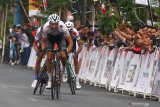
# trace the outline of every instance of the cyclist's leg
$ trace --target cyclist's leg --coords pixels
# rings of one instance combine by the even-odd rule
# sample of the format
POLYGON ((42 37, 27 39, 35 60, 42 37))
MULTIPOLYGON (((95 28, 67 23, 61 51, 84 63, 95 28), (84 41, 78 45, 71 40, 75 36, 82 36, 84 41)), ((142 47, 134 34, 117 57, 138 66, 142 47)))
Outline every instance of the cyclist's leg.
POLYGON ((47 88, 51 88, 51 83, 52 75, 51 71, 52 73, 52 61, 53 55, 51 50, 53 50, 53 44, 51 43, 47 40, 46 43, 46 47, 47 51, 46 49, 47 53, 46 51, 47 56, 47 60, 46 64, 47 64, 48 78, 48 83, 46 87, 47 88))
POLYGON ((81 88, 81 86, 79 82, 79 68, 78 55, 74 55, 73 60, 74 58, 74 63, 76 75, 76 88, 79 89, 81 88))
POLYGON ((47 53, 47 68, 49 80, 51 81, 51 77, 52 65, 52 53, 53 52, 49 51, 47 53))
POLYGON ((75 70, 76 74, 79 74, 79 64, 78 59, 78 55, 73 57, 74 61, 75 70))
POLYGON ((63 69, 63 82, 66 82, 67 80, 66 76, 67 78, 67 70, 66 69, 67 57, 65 49, 66 51, 66 42, 64 34, 62 38, 59 42, 58 45, 58 46, 61 51, 60 54, 60 59, 62 63, 63 69))
POLYGON ((35 69, 34 80, 31 86, 33 88, 35 88, 38 81, 38 79, 40 68, 41 63, 42 59, 42 52, 39 52, 37 57, 36 62, 35 69))
POLYGON ((36 60, 35 73, 35 79, 38 79, 38 75, 40 70, 40 67, 42 59, 43 55, 42 57, 42 52, 39 52, 36 60))

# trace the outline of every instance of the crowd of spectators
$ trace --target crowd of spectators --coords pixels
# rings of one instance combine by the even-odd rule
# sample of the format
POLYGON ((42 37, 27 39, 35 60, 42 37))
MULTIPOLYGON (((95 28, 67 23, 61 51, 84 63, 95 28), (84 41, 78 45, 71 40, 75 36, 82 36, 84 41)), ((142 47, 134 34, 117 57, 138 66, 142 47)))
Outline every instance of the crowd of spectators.
POLYGON ((85 26, 78 26, 77 28, 80 33, 81 38, 86 44, 89 50, 90 46, 96 45, 94 46, 98 47, 106 45, 108 46, 111 51, 114 48, 120 48, 125 50, 132 51, 137 54, 139 54, 147 52, 151 53, 154 52, 155 49, 160 46, 160 29, 150 26, 146 25, 146 26, 136 28, 132 28, 131 26, 125 24, 124 20, 121 25, 116 29, 108 35, 104 34, 97 30, 93 32, 91 31, 89 27, 85 26))
MULTIPOLYGON (((148 52, 153 53, 156 48, 160 46, 160 29, 150 26, 147 25, 142 27, 137 28, 133 28, 130 26, 126 25, 124 21, 123 21, 121 25, 116 29, 108 35, 102 33, 98 30, 92 31, 90 27, 86 26, 78 25, 76 27, 79 32, 80 36, 83 41, 85 45, 88 49, 88 51, 92 45, 93 47, 93 45, 97 47, 108 46, 110 50, 114 49, 115 48, 120 48, 125 50, 132 51, 137 54, 148 52)), ((19 65, 25 66, 27 65, 31 50, 32 45, 34 40, 34 37, 36 33, 37 28, 35 27, 33 27, 29 24, 27 24, 23 26, 16 25, 13 30, 11 28, 10 31, 9 39, 10 45, 10 62, 12 65, 17 64, 21 64, 19 65)))
POLYGON ((14 28, 12 29, 10 29, 9 42, 10 50, 9 59, 10 57, 10 62, 12 65, 17 64, 24 66, 26 66, 28 64, 28 60, 30 55, 31 49, 33 43, 36 30, 36 27, 33 27, 29 24, 27 24, 23 26, 19 25, 14 26, 14 28))

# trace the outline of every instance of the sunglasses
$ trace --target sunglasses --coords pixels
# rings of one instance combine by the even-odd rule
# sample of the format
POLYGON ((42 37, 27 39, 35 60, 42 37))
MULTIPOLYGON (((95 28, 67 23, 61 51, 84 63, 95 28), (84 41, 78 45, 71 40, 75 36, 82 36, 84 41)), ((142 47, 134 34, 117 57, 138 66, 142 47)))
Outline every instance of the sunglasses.
POLYGON ((58 25, 58 23, 54 23, 50 22, 50 25, 58 25))

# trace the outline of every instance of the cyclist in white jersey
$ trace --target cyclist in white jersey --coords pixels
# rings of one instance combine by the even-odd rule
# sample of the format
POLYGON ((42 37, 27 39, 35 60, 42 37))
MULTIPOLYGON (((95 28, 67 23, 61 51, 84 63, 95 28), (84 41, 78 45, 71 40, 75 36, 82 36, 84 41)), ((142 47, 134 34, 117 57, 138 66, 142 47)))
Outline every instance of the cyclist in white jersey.
POLYGON ((72 53, 74 53, 73 57, 74 61, 75 70, 76 74, 76 89, 80 89, 81 87, 80 83, 79 82, 79 69, 78 54, 81 52, 82 48, 82 44, 83 44, 81 39, 80 38, 79 31, 78 33, 77 29, 74 28, 74 26, 73 22, 68 21, 64 24, 66 25, 71 36, 73 41, 73 44, 72 53), (77 45, 78 43, 78 47, 77 49, 77 45))
POLYGON ((66 52, 67 50, 67 53, 70 53, 73 46, 73 42, 71 37, 65 24, 61 21, 60 22, 60 18, 57 14, 54 14, 50 15, 48 19, 49 23, 49 25, 48 26, 44 25, 43 29, 42 38, 42 51, 46 51, 47 57, 47 68, 49 80, 48 81, 46 88, 51 88, 51 79, 52 75, 51 77, 52 63, 52 57, 54 56, 52 52, 54 43, 57 43, 58 45, 59 50, 60 48, 60 58, 63 66, 63 70, 64 72, 63 77, 67 74, 66 71, 66 60, 67 62, 66 52), (69 44, 67 48, 66 41, 69 43, 69 44))
MULTIPOLYGON (((42 52, 41 43, 42 36, 42 32, 43 26, 42 26, 40 27, 39 27, 36 33, 35 39, 33 43, 33 46, 36 52, 37 56, 35 68, 35 71, 34 80, 31 86, 33 88, 35 88, 38 80, 38 77, 40 69, 41 62, 44 55, 44 52, 42 52)), ((46 22, 45 25, 49 25, 49 22, 46 22)))

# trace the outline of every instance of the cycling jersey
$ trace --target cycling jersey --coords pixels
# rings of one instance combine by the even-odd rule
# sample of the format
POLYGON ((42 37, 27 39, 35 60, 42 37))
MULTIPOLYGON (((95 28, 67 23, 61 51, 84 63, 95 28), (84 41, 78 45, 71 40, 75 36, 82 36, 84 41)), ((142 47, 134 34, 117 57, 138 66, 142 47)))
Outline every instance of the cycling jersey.
POLYGON ((75 52, 76 51, 78 46, 77 45, 77 41, 81 40, 80 39, 80 36, 78 31, 74 28, 72 28, 74 29, 69 32, 71 36, 73 41, 73 45, 72 52, 75 52))
POLYGON ((70 31, 70 36, 71 34, 72 39, 76 39, 77 41, 80 40, 80 36, 78 31, 77 31, 74 27, 72 31, 70 31))
POLYGON ((70 35, 68 30, 65 24, 61 21, 58 23, 58 28, 54 30, 51 29, 50 26, 45 24, 42 31, 43 31, 42 37, 45 37, 46 39, 46 49, 48 50, 52 50, 53 48, 53 46, 55 42, 58 43, 58 48, 61 49, 66 49, 66 45, 67 47, 66 42, 66 36, 69 36, 70 35))
POLYGON ((63 36, 68 36, 69 34, 69 32, 65 24, 61 21, 58 23, 58 29, 54 30, 51 30, 49 26, 49 23, 48 25, 46 24, 44 25, 43 30, 43 37, 45 37, 49 34, 54 35, 58 35, 62 33, 65 35, 63 36))

